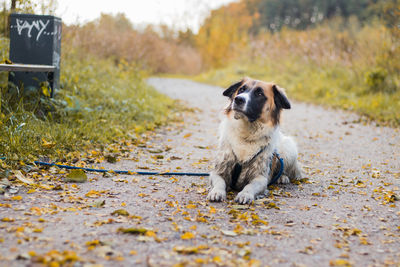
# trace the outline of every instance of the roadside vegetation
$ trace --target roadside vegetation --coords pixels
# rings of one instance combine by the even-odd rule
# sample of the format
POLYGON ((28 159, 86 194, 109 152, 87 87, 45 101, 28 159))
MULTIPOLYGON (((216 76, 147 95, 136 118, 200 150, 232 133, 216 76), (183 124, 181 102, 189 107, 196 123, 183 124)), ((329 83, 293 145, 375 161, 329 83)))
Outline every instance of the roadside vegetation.
POLYGON ((0 132, 0 150, 5 157, 14 160, 31 160, 36 159, 40 156, 50 158, 54 160, 64 160, 70 158, 69 153, 100 148, 104 151, 108 144, 122 140, 135 141, 144 132, 165 123, 170 115, 173 108, 173 101, 160 94, 146 84, 140 71, 134 66, 122 62, 115 64, 111 59, 96 59, 92 57, 84 57, 64 49, 64 53, 61 80, 61 89, 55 95, 53 99, 48 98, 44 92, 38 92, 34 95, 25 95, 11 89, 2 94, 2 114, 0 132))
POLYGON ((284 1, 263 0, 265 1, 241 1, 212 12, 202 27, 197 37, 201 45, 200 50, 206 63, 212 67, 194 78, 198 81, 210 83, 225 87, 244 76, 251 76, 258 79, 274 81, 287 89, 290 97, 304 101, 351 110, 383 124, 395 126, 400 126, 400 40, 400 1, 375 1, 376 3, 350 1, 337 3, 337 12, 330 11, 329 1, 317 1, 312 5, 308 5, 311 1, 289 3, 284 1), (295 8, 302 10, 304 19, 294 12, 295 8), (362 3, 363 9, 353 8, 362 3), (235 26, 227 31, 225 25, 235 26), (271 13, 273 9, 278 10, 277 15, 271 13), (216 42, 223 37, 224 41, 216 42))
POLYGON ((284 29, 274 34, 266 33, 251 42, 246 53, 238 59, 234 60, 223 67, 214 68, 195 77, 195 80, 214 84, 224 87, 244 76, 249 76, 262 80, 273 81, 286 88, 290 97, 298 100, 351 110, 363 115, 380 123, 396 126, 400 125, 400 117, 398 111, 400 107, 400 59, 399 40, 394 39, 389 29, 381 25, 374 25, 361 27, 354 25, 355 29, 348 29, 341 31, 334 29, 344 22, 338 21, 336 25, 324 25, 304 32, 291 29, 284 29))
MULTIPOLYGON (((174 101, 156 91, 147 84, 144 79, 149 71, 137 61, 126 61, 123 56, 116 54, 104 54, 100 51, 93 51, 103 36, 93 37, 91 46, 79 38, 80 34, 84 35, 87 25, 81 28, 68 27, 64 25, 62 40, 62 52, 60 90, 56 91, 54 98, 48 98, 48 88, 44 86, 36 91, 24 90, 8 84, 8 73, 0 73, 1 102, 0 125, 0 157, 7 158, 8 163, 20 165, 24 161, 28 163, 36 159, 55 161, 68 161, 90 151, 95 151, 98 159, 104 159, 103 155, 113 150, 113 143, 123 143, 134 144, 141 141, 141 134, 147 131, 153 131, 155 127, 165 124, 169 119, 173 119, 174 101)), ((8 57, 9 40, 4 34, 0 39, 2 61, 6 62, 8 57)), ((21 4, 22 9, 29 11, 30 1, 25 5, 21 4)), ((118 24, 119 16, 110 19, 118 24)))
MULTIPOLYGON (((63 25, 62 48, 61 89, 57 91, 54 98, 49 98, 45 86, 33 94, 8 86, 6 73, 0 73, 1 99, 0 155, 14 160, 47 157, 53 160, 64 160, 71 153, 93 149, 102 149, 109 144, 123 140, 136 140, 140 134, 166 122, 173 116, 172 107, 176 107, 170 99, 157 93, 145 83, 144 78, 150 75, 171 75, 188 78, 225 87, 244 76, 276 82, 286 88, 291 98, 351 110, 385 125, 400 126, 400 2, 396 0, 358 1, 316 1, 241 0, 212 11, 196 34, 190 30, 175 31, 165 26, 149 26, 145 28, 136 28, 123 14, 111 15, 103 14, 97 19, 82 25, 63 25)), ((6 61, 8 57, 7 17, 11 10, 3 5, 0 43, 2 61, 6 61)), ((20 0, 15 2, 17 11, 30 12, 39 8, 32 1, 20 0)), ((45 13, 54 13, 56 0, 41 1, 40 9, 45 13)))

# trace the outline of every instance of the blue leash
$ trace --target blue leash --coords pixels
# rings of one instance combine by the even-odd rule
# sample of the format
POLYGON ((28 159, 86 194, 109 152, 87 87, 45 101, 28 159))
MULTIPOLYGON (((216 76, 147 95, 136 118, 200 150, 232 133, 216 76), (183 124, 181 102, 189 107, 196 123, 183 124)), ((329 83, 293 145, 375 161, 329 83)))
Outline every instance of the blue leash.
MULTIPOLYGON (((49 163, 40 161, 34 161, 35 165, 47 166, 52 167, 50 166, 55 166, 60 168, 69 169, 81 170, 91 172, 107 173, 111 173, 131 175, 151 175, 172 176, 208 176, 211 174, 207 173, 182 172, 161 172, 139 171, 131 171, 113 170, 99 169, 80 167, 65 165, 53 163, 49 163)), ((283 160, 278 153, 275 153, 278 158, 280 162, 280 168, 278 173, 273 178, 268 185, 271 185, 277 182, 283 172, 284 166, 283 160)), ((5 157, 0 157, 0 160, 5 160, 5 157)))
POLYGON ((93 172, 108 173, 106 172, 112 173, 123 174, 132 175, 136 174, 141 175, 162 175, 169 176, 167 175, 184 176, 209 176, 209 173, 201 173, 179 172, 163 172, 133 171, 111 170, 101 169, 97 169, 80 167, 50 163, 42 162, 38 161, 34 161, 35 164, 45 166, 56 166, 60 168, 71 169, 75 169, 93 172))

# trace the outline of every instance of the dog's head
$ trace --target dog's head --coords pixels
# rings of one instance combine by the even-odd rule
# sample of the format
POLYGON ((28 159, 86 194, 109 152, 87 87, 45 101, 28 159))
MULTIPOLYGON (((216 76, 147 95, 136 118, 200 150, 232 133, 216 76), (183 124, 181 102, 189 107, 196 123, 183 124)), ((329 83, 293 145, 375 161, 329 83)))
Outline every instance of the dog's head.
POLYGON ((252 123, 256 121, 267 124, 269 123, 273 126, 279 124, 281 109, 290 109, 291 105, 285 94, 284 90, 273 83, 267 83, 249 78, 245 78, 240 81, 232 85, 223 92, 223 95, 229 97, 231 101, 230 105, 227 107, 226 111, 228 115, 232 113, 235 119, 246 119, 252 123))

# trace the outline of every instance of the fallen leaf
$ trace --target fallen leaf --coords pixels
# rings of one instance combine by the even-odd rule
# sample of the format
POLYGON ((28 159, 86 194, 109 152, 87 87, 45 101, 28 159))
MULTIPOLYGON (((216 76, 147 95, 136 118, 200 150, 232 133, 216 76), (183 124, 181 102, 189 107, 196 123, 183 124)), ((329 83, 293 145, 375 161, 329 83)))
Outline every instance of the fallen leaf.
POLYGON ((15 220, 15 219, 7 217, 5 217, 0 220, 3 222, 14 222, 15 220))
POLYGON ((91 204, 90 206, 97 208, 103 207, 105 204, 105 200, 101 200, 97 201, 91 204))
POLYGON ((192 233, 190 232, 185 232, 182 236, 181 234, 181 239, 186 240, 192 239, 196 236, 192 233))
POLYGON ((105 160, 106 158, 107 162, 111 163, 115 163, 117 162, 117 158, 115 156, 111 155, 105 155, 105 160))
POLYGON ((192 134, 193 133, 188 133, 184 135, 183 138, 189 138, 192 134))
POLYGON ((330 266, 343 266, 350 267, 353 265, 350 262, 344 259, 337 259, 335 260, 331 260, 329 263, 330 266))
POLYGON ((100 192, 93 190, 91 190, 85 194, 86 197, 93 198, 97 198, 101 196, 100 192))
POLYGON ((22 171, 16 170, 18 171, 14 171, 14 174, 17 179, 22 182, 30 185, 34 183, 32 179, 26 177, 20 172, 22 171))
POLYGON ((47 148, 49 149, 54 147, 56 144, 57 143, 51 142, 50 142, 46 140, 43 138, 42 139, 42 147, 47 148))
POLYGON ((198 253, 198 248, 196 247, 191 247, 177 246, 179 247, 174 247, 173 250, 178 253, 182 254, 191 255, 189 254, 194 254, 198 253))
POLYGON ((12 195, 11 200, 15 200, 18 201, 22 200, 22 196, 17 195, 19 196, 13 196, 12 195))
POLYGON ((122 209, 119 209, 114 211, 110 214, 113 215, 114 217, 114 215, 129 216, 129 214, 126 210, 122 209))
POLYGON ((116 231, 123 233, 135 235, 144 235, 146 234, 148 230, 144 228, 121 228, 123 227, 117 229, 119 230, 116 231))
POLYGON ((226 230, 221 230, 221 233, 226 236, 231 236, 231 237, 239 235, 236 233, 237 232, 226 230))
POLYGON ((64 180, 65 182, 78 183, 83 183, 87 181, 87 177, 86 173, 82 170, 78 169, 73 169, 75 170, 71 170, 71 171, 65 178, 64 176, 64 180))

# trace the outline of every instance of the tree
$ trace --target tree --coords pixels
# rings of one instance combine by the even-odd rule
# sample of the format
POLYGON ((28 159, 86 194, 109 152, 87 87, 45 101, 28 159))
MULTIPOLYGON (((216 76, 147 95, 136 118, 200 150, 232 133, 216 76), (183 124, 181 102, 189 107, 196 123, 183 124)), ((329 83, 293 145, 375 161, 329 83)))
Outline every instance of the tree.
POLYGON ((252 18, 248 11, 244 2, 230 3, 229 5, 216 10, 212 11, 210 15, 205 21, 201 27, 196 37, 196 44, 201 53, 206 64, 216 67, 220 66, 228 60, 234 58, 238 49, 239 48, 245 46, 248 40, 248 33, 252 24, 252 18))

